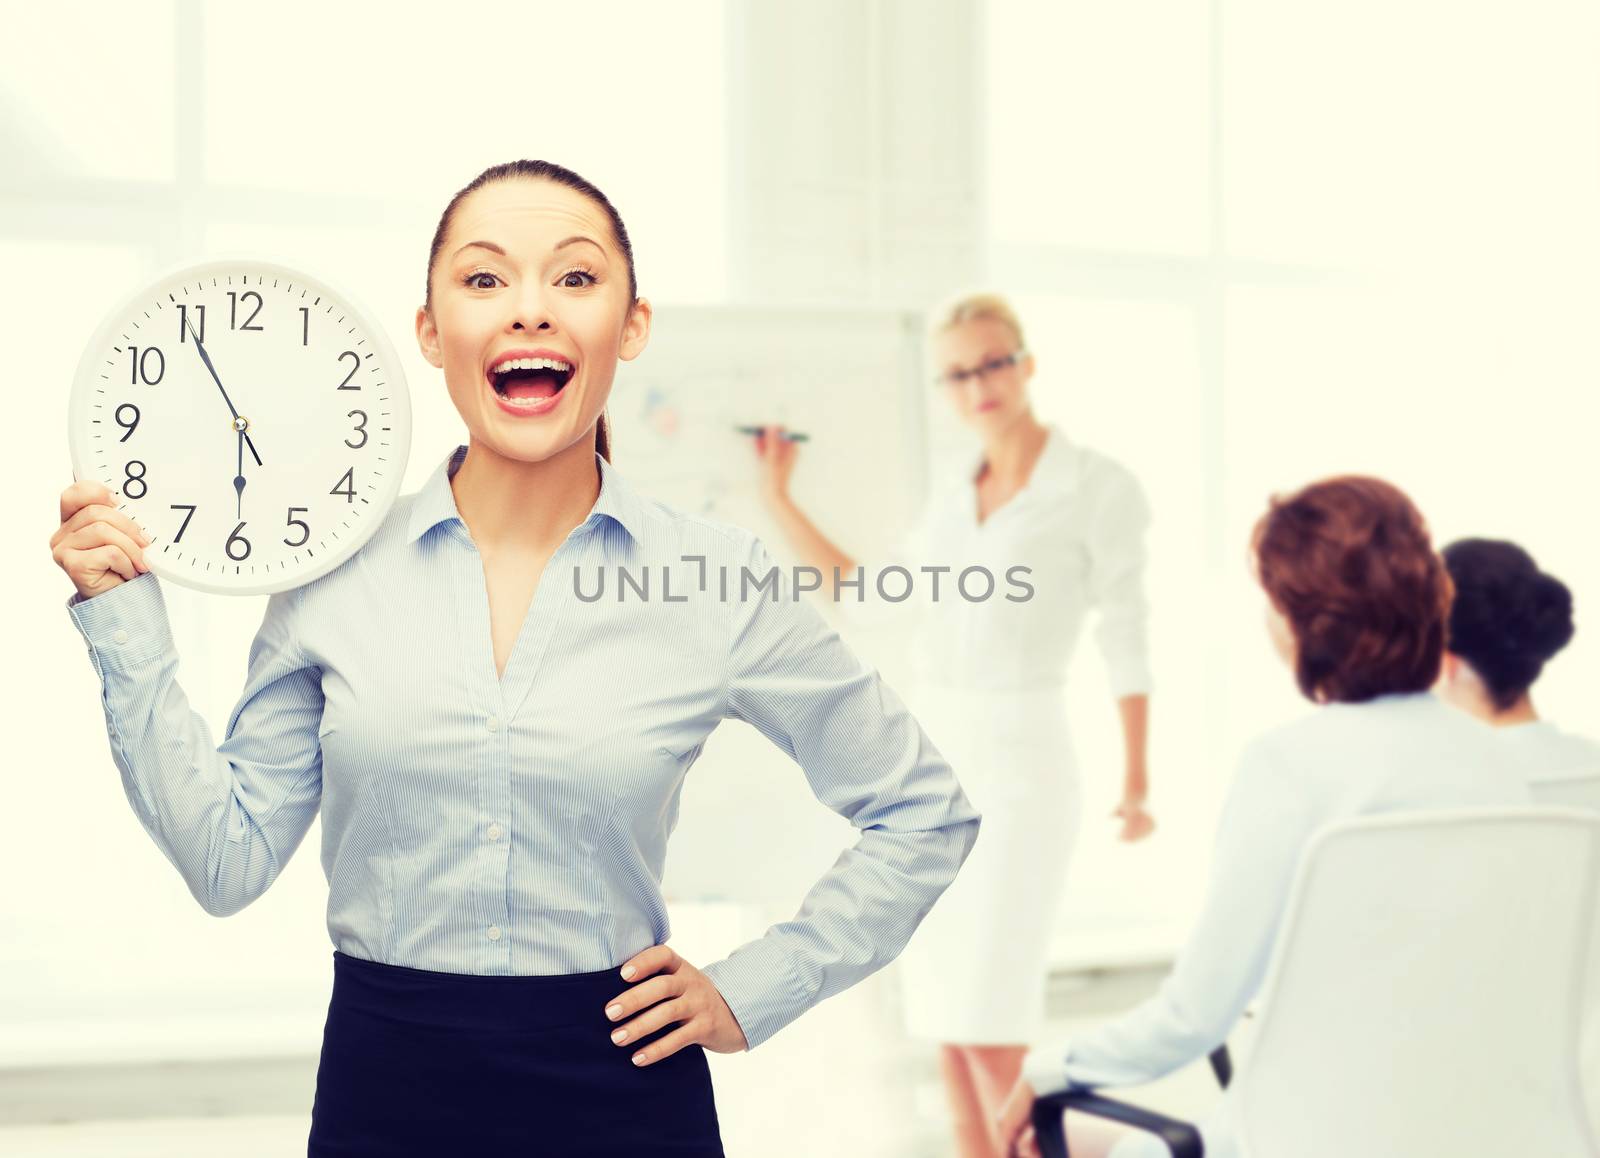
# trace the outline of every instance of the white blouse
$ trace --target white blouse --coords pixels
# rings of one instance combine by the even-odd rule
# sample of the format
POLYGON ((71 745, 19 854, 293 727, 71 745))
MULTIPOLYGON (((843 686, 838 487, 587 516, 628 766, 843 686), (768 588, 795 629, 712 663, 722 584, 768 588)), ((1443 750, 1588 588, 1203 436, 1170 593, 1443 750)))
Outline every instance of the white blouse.
POLYGON ((1099 613, 1094 633, 1115 696, 1151 691, 1146 631, 1145 532, 1151 521, 1150 507, 1136 475, 1107 455, 1072 442, 1054 424, 1024 488, 979 523, 975 478, 984 458, 981 450, 936 482, 917 519, 887 558, 866 565, 863 591, 842 590, 840 606, 852 619, 882 620, 882 597, 874 586, 880 580, 891 598, 911 588, 901 607, 914 608, 918 618, 911 644, 911 667, 918 681, 947 686, 999 689, 1061 685, 1090 609, 1099 613), (884 573, 892 565, 906 568, 911 578, 884 573), (922 569, 948 567, 936 576, 922 569))
POLYGON ((1564 731, 1551 722, 1542 720, 1497 728, 1497 733, 1514 753, 1520 769, 1530 782, 1537 782, 1586 776, 1600 776, 1600 743, 1586 737, 1564 731))
MULTIPOLYGON (((1529 791, 1510 754, 1489 725, 1425 692, 1384 696, 1363 704, 1330 704, 1257 737, 1243 751, 1218 825, 1210 880, 1199 920, 1158 993, 1132 1010, 1072 1040, 1028 1052, 1022 1074, 1040 1094, 1069 1088, 1145 1084, 1204 1057, 1224 1039, 1262 984, 1301 854, 1315 831, 1332 822, 1363 815, 1418 809, 1520 806, 1529 803, 1529 791)), ((1206 1141, 1206 1154, 1234 1154, 1222 1113, 1206 1141)))

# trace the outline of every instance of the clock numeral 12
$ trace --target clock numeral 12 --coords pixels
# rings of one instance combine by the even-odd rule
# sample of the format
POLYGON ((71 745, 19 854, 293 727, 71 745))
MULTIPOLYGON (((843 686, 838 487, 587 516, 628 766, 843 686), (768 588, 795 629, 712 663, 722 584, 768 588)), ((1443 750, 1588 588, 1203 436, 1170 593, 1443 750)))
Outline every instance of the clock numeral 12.
POLYGON ((263 302, 260 294, 256 291, 247 291, 240 296, 234 291, 229 291, 228 296, 230 300, 230 328, 248 331, 263 331, 263 326, 251 324, 262 307, 263 302), (238 301, 240 297, 247 299, 251 298, 255 299, 255 308, 242 326, 237 325, 237 311, 238 301))

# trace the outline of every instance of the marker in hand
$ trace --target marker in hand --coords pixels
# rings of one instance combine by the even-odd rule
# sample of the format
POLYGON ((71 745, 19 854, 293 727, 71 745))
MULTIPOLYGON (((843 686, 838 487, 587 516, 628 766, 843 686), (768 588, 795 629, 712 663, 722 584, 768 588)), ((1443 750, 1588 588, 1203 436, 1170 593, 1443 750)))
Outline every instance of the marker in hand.
MULTIPOLYGON (((809 435, 802 432, 786 431, 781 432, 780 436, 783 441, 796 442, 805 442, 809 440, 809 435)), ((765 429, 760 426, 736 425, 733 429, 740 433, 753 436, 760 436, 765 429)))

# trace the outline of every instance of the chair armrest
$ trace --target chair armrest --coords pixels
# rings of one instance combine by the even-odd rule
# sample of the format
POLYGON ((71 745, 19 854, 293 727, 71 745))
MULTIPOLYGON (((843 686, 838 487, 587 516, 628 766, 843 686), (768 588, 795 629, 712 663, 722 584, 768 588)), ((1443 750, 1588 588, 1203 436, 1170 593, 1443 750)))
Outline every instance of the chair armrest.
POLYGON ((1233 1074, 1233 1066, 1230 1052, 1225 1041, 1215 1049, 1209 1056, 1210 1064, 1219 1086, 1225 1089, 1230 1085, 1233 1074))
POLYGON ((1131 1104, 1115 1100, 1087 1090, 1070 1090, 1036 1097, 1032 1110, 1032 1122, 1043 1158, 1069 1158, 1062 1114, 1069 1109, 1114 1121, 1154 1134, 1164 1142, 1174 1158, 1204 1158, 1203 1143, 1198 1129, 1192 1125, 1131 1104))

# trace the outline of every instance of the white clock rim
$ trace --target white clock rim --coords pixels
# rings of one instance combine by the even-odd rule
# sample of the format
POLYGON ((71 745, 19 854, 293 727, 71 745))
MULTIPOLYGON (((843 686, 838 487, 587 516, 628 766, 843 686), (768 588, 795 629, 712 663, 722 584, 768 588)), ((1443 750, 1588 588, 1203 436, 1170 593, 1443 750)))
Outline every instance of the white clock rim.
POLYGON ((400 492, 411 451, 412 427, 409 388, 397 350, 365 301, 340 284, 269 256, 247 251, 236 251, 203 258, 177 261, 144 278, 105 313, 85 345, 70 385, 68 416, 69 451, 75 481, 97 476, 89 464, 87 417, 90 394, 98 382, 99 359, 118 330, 118 322, 148 297, 152 289, 174 280, 224 268, 236 274, 243 265, 249 273, 264 272, 316 287, 347 306, 393 372, 384 385, 392 387, 390 420, 394 439, 394 466, 373 503, 381 517, 369 519, 316 566, 288 575, 235 584, 213 583, 169 565, 157 551, 145 557, 151 573, 191 589, 219 595, 250 596, 292 590, 322 577, 351 559, 387 521, 400 492))

